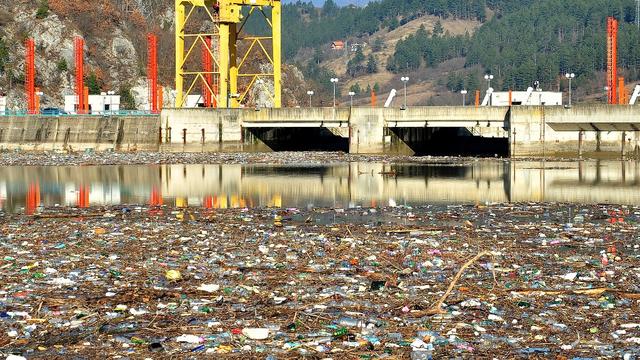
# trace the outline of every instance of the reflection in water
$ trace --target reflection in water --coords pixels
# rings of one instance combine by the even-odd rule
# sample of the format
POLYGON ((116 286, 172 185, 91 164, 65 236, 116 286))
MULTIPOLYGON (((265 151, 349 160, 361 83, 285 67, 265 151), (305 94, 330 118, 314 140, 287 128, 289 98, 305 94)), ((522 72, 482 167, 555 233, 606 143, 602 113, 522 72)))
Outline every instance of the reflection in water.
POLYGON ((563 162, 512 162, 501 160, 486 160, 457 164, 443 163, 424 165, 412 164, 355 163, 320 166, 250 165, 173 165, 74 167, 4 167, 0 169, 0 207, 6 211, 32 213, 40 206, 58 205, 84 207, 103 205, 136 204, 187 206, 202 206, 208 208, 251 207, 321 207, 382 206, 390 204, 416 205, 434 203, 520 202, 525 201, 546 202, 640 204, 640 166, 638 162, 603 161, 563 162))

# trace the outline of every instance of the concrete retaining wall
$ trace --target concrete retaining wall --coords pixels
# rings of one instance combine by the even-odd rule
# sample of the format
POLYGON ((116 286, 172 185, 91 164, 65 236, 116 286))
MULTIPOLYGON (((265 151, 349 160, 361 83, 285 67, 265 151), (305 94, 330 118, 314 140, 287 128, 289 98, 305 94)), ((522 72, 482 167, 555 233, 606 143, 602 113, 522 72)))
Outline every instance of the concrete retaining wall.
POLYGON ((640 107, 592 105, 594 106, 575 106, 569 109, 561 107, 513 107, 510 120, 510 153, 512 157, 565 156, 578 156, 581 152, 584 157, 619 157, 622 153, 624 136, 624 156, 636 156, 640 150, 640 133, 634 130, 634 123, 640 123, 640 107))
POLYGON ((158 116, 2 116, 0 120, 0 148, 4 149, 41 150, 76 150, 93 149, 97 151, 112 150, 122 151, 143 150, 151 151, 158 150, 160 123, 158 116))

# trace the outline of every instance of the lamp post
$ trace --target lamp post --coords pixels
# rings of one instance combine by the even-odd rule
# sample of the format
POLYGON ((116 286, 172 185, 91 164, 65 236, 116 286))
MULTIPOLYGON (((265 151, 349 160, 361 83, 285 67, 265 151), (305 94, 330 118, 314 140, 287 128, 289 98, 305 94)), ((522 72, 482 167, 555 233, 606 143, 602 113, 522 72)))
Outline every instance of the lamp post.
POLYGON ((355 92, 351 91, 347 94, 350 96, 350 107, 353 107, 353 97, 355 96, 355 92))
POLYGON ((333 85, 333 106, 335 109, 336 105, 336 87, 339 80, 338 78, 331 78, 330 80, 333 85))
POLYGON ((37 96, 36 101, 37 106, 36 104, 35 114, 40 114, 40 107, 41 97, 45 94, 37 88, 36 89, 35 95, 37 96))
POLYGON ((314 95, 314 91, 313 90, 309 90, 308 92, 307 90, 307 94, 309 97, 309 107, 312 107, 312 96, 314 95))
POLYGON ((462 95, 463 101, 463 105, 462 105, 463 107, 466 106, 466 94, 469 92, 465 89, 461 90, 460 92, 462 95))
POLYGON ((113 95, 115 95, 115 91, 107 91, 106 94, 106 96, 104 96, 104 106, 109 105, 109 111, 108 111, 111 115, 113 112, 113 95))
POLYGON ((572 105, 572 79, 576 78, 574 73, 566 73, 565 76, 568 79, 569 83, 569 102, 568 106, 571 107, 572 105))
MULTIPOLYGON (((256 83, 257 87, 261 87, 264 86, 265 82, 263 79, 260 78, 256 80, 256 83)), ((260 106, 259 102, 259 98, 257 99, 255 104, 256 110, 259 110, 260 106)))
POLYGON ((404 88, 404 104, 402 108, 403 110, 407 108, 407 84, 410 79, 409 77, 401 77, 401 81, 403 82, 404 88))
POLYGON ((604 103, 607 104, 608 102, 608 96, 609 88, 610 87, 606 86, 604 88, 604 103))
MULTIPOLYGON (((484 78, 488 83, 487 93, 488 91, 489 93, 489 89, 491 89, 491 82, 494 78, 494 75, 490 74, 486 74, 484 77, 484 78)), ((491 98, 489 98, 489 103, 490 107, 492 105, 491 100, 491 98)))

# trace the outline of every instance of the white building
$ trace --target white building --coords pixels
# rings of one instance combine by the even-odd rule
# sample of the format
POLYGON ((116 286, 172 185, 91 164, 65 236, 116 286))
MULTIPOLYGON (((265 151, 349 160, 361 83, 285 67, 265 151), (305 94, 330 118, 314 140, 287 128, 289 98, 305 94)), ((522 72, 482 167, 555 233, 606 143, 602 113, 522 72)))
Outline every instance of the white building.
POLYGON ((532 88, 530 88, 526 91, 511 91, 511 104, 509 103, 510 93, 508 92, 495 92, 491 93, 491 106, 538 106, 542 105, 549 106, 563 106, 563 92, 537 91, 532 88))
MULTIPOLYGON (((116 112, 120 110, 120 96, 113 93, 114 92, 105 93, 104 92, 99 95, 89 95, 88 100, 90 114, 107 114, 112 112, 116 112)), ((65 95, 65 103, 64 110, 68 113, 76 113, 77 101, 77 97, 74 95, 65 95)))
POLYGON ((6 111, 7 101, 7 97, 5 96, 0 96, 0 113, 4 113, 6 111))
POLYGON ((185 107, 189 108, 204 107, 204 100, 203 96, 199 95, 188 95, 186 98, 186 102, 185 107))

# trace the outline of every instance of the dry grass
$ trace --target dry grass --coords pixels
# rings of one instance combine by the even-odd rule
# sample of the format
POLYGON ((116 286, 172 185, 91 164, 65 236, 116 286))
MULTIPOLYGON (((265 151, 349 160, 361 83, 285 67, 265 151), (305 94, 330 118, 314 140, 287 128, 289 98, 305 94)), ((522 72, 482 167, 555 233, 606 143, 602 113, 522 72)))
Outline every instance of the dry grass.
MULTIPOLYGON (((385 99, 392 88, 400 89, 400 82, 396 79, 396 75, 386 70, 388 60, 395 50, 396 44, 404 38, 414 33, 422 26, 430 31, 439 19, 435 16, 427 15, 414 20, 390 32, 385 30, 379 32, 370 37, 367 42, 371 44, 378 39, 382 40, 384 45, 381 50, 373 53, 377 61, 379 72, 375 74, 366 74, 353 78, 344 79, 344 90, 357 83, 364 89, 369 85, 380 84, 383 93, 378 96, 379 101, 385 99)), ((442 64, 436 68, 420 71, 420 76, 423 80, 408 87, 408 103, 413 104, 425 104, 429 98, 442 90, 437 88, 436 81, 450 71, 463 68, 464 61, 459 59, 442 64)), ((479 21, 455 19, 440 19, 444 29, 453 35, 461 35, 466 33, 473 34, 481 24, 479 21)), ((345 78, 346 66, 350 53, 339 56, 333 56, 320 65, 333 71, 341 77, 345 78)), ((365 57, 372 53, 372 49, 369 45, 364 51, 365 57)), ((369 97, 356 101, 358 103, 369 103, 369 97)))

